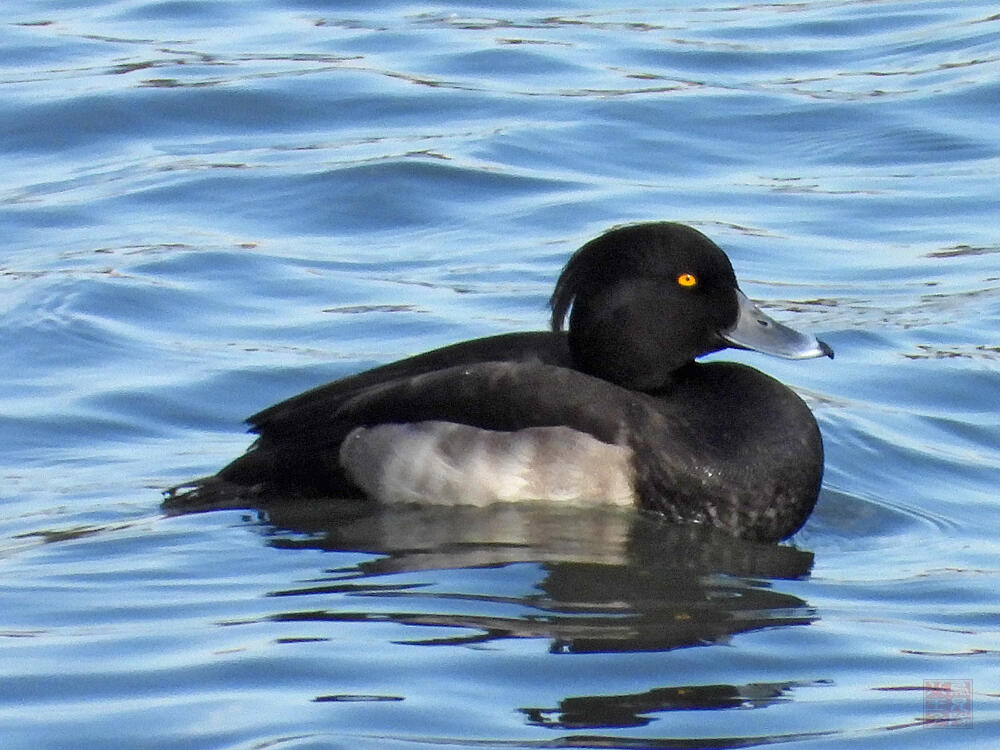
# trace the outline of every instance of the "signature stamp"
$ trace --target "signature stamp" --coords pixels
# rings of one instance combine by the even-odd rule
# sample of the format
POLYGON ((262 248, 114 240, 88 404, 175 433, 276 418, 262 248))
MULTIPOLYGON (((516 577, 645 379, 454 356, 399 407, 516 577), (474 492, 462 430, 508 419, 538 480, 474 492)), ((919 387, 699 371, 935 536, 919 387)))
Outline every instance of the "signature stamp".
POLYGON ((937 680, 924 680, 923 707, 923 720, 930 724, 951 727, 971 727, 973 723, 973 696, 971 679, 941 679, 937 680))

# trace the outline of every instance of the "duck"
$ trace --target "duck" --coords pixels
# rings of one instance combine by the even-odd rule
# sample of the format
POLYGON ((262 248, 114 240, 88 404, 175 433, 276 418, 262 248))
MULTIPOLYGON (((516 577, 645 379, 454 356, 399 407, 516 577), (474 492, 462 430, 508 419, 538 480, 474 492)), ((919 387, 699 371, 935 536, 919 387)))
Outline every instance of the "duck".
POLYGON ((746 540, 777 543, 798 531, 815 507, 823 478, 823 444, 817 421, 804 400, 791 388, 747 364, 701 357, 725 349, 751 350, 789 359, 834 358, 830 345, 772 319, 741 291, 729 257, 715 242, 688 224, 663 221, 620 225, 583 244, 567 261, 552 292, 550 330, 506 333, 450 345, 320 385, 260 411, 246 420, 256 439, 247 451, 216 473, 167 490, 166 509, 250 507, 288 500, 356 499, 385 503, 476 505, 524 501, 621 505, 660 515, 670 523, 706 525, 746 540))

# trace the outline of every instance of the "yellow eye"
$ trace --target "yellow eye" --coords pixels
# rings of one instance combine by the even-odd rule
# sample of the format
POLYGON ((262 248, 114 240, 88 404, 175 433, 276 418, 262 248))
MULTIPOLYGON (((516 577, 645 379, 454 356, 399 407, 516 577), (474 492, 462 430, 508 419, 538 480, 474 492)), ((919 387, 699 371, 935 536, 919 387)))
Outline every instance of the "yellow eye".
POLYGON ((693 287, 697 285, 698 281, 695 275, 688 273, 683 273, 678 276, 676 280, 679 285, 685 287, 693 287))

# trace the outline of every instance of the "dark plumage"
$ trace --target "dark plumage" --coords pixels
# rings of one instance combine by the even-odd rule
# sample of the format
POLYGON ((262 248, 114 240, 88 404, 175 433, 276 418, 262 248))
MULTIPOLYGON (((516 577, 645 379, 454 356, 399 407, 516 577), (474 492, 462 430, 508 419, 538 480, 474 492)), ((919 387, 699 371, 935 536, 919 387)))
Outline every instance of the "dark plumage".
MULTIPOLYGON (((248 451, 215 475, 170 491, 165 504, 173 508, 239 506, 276 501, 292 495, 358 497, 360 486, 391 499, 408 496, 411 471, 396 465, 412 448, 384 455, 386 441, 415 439, 414 446, 439 449, 444 469, 472 479, 472 467, 512 465, 496 453, 498 441, 532 457, 515 466, 526 471, 544 467, 553 496, 571 484, 576 495, 586 496, 587 481, 569 458, 565 482, 556 466, 543 465, 543 450, 577 443, 565 439, 579 434, 588 448, 615 447, 609 465, 622 456, 628 460, 621 479, 638 505, 676 521, 708 524, 752 540, 778 540, 796 532, 811 512, 819 491, 823 465, 822 441, 814 418, 802 400, 783 384, 746 365, 722 362, 695 363, 697 357, 729 346, 758 349, 794 359, 833 354, 828 346, 768 319, 740 293, 729 259, 711 240, 692 228, 674 223, 647 223, 616 228, 584 245, 568 262, 552 294, 552 331, 508 334, 459 343, 326 384, 261 411, 247 420, 258 438, 248 451), (491 432, 451 431, 443 423, 456 423, 491 432), (463 440, 480 453, 467 461, 461 454, 463 440), (568 335, 560 330, 568 313, 568 335)), ((414 461, 432 464, 438 459, 414 452, 414 461)), ((438 478, 419 475, 417 480, 439 488, 438 478)), ((469 485, 469 496, 483 496, 482 487, 469 485)))

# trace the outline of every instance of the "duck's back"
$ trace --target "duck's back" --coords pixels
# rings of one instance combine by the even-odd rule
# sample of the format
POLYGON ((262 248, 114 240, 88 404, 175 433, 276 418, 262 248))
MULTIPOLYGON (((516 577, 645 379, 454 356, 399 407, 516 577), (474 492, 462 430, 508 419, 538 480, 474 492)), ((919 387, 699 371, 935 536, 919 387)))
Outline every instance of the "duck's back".
POLYGON ((506 334, 466 341, 427 352, 381 366, 322 385, 264 409, 247 419, 251 431, 271 441, 290 440, 305 436, 311 428, 327 422, 343 403, 362 392, 385 384, 460 366, 491 362, 538 363, 563 367, 572 367, 566 334, 559 332, 538 331, 506 334))

